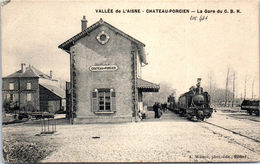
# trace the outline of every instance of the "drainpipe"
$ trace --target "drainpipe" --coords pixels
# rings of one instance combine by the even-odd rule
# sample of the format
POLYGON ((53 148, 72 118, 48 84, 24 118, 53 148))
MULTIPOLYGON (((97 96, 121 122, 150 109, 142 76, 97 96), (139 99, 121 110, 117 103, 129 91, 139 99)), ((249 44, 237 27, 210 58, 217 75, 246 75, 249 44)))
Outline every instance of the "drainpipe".
POLYGON ((136 68, 137 70, 136 63, 136 59, 137 61, 136 57, 136 53, 134 52, 133 56, 134 54, 134 74, 135 88, 134 86, 135 92, 135 122, 138 122, 138 98, 137 83, 137 77, 136 70, 137 72, 136 68))
POLYGON ((74 124, 74 104, 73 99, 74 101, 73 96, 74 92, 73 91, 73 65, 72 67, 73 61, 73 56, 72 56, 74 52, 72 49, 70 52, 70 86, 71 84, 70 88, 71 92, 70 98, 71 96, 70 111, 71 116, 70 119, 70 124, 74 124))
POLYGON ((74 120, 73 111, 73 78, 72 63, 72 55, 73 51, 69 51, 65 49, 63 50, 66 51, 69 55, 70 53, 70 101, 71 101, 69 105, 69 116, 70 124, 73 124, 74 120))

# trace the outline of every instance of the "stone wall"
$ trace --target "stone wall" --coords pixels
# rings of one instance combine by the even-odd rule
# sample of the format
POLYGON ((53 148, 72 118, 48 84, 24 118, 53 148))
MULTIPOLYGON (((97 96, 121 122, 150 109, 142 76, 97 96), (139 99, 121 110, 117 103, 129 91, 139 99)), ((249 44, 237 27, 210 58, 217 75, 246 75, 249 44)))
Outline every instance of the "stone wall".
POLYGON ((133 65, 132 46, 131 41, 117 33, 116 33, 105 26, 100 26, 85 37, 76 42, 75 45, 71 47, 71 65, 72 69, 73 103, 74 111, 76 111, 77 118, 74 120, 77 122, 113 122, 117 120, 128 121, 132 121, 133 111, 134 107, 133 100, 133 80, 133 65), (107 114, 94 113, 92 110, 92 91, 100 88, 112 88, 116 93, 116 112, 107 114), (93 72, 89 70, 90 66, 96 66, 99 65, 115 65, 119 68, 115 71, 111 71, 93 72), (108 42, 103 45, 98 42, 96 38, 101 31, 106 32, 110 38, 108 42))
POLYGON ((39 91, 38 78, 3 78, 2 85, 3 102, 6 97, 7 94, 13 94, 17 95, 16 99, 19 103, 19 99, 20 100, 20 104, 21 109, 24 108, 31 110, 39 110, 39 91), (9 90, 9 83, 14 83, 14 90, 9 90), (27 93, 31 93, 31 101, 27 101, 27 93), (27 89, 27 84, 28 82, 31 83, 31 89, 27 89), (19 94, 20 95, 20 99, 19 98, 19 94), (19 88, 20 85, 20 89, 19 88), (20 90, 20 93, 19 92, 20 90))

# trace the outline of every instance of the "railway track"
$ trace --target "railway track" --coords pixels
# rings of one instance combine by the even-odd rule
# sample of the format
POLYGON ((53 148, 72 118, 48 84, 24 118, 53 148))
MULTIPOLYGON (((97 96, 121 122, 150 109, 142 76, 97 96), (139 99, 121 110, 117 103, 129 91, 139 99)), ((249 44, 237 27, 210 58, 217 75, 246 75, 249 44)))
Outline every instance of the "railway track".
POLYGON ((244 115, 246 117, 238 117, 235 115, 230 115, 228 116, 236 119, 244 120, 248 120, 256 122, 260 122, 260 119, 258 119, 259 117, 258 116, 254 116, 244 115))
POLYGON ((237 132, 230 129, 228 129, 224 127, 217 125, 216 124, 204 121, 203 122, 205 123, 212 126, 217 127, 224 130, 228 131, 232 133, 246 138, 254 141, 255 142, 260 143, 260 140, 253 138, 249 136, 247 136, 243 134, 237 132))

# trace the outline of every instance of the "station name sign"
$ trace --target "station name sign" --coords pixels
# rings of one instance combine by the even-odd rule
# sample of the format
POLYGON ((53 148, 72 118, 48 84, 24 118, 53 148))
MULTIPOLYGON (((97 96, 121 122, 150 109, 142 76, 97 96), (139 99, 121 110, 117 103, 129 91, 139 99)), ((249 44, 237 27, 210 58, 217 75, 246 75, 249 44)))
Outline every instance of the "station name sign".
POLYGON ((107 71, 115 71, 119 68, 115 65, 102 65, 98 66, 90 66, 89 70, 90 68, 90 71, 94 72, 107 71))

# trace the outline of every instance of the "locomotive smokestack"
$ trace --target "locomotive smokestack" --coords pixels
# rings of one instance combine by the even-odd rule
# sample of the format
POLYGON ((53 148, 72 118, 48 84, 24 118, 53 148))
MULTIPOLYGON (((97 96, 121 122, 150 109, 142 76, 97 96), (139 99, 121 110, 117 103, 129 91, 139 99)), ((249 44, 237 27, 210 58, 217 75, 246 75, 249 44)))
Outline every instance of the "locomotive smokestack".
POLYGON ((197 82, 200 83, 202 79, 201 78, 197 78, 197 82))
POLYGON ((201 83, 201 78, 197 78, 197 92, 200 94, 202 92, 202 88, 200 87, 201 83))
POLYGON ((202 78, 197 78, 197 86, 200 87, 201 79, 202 78))

